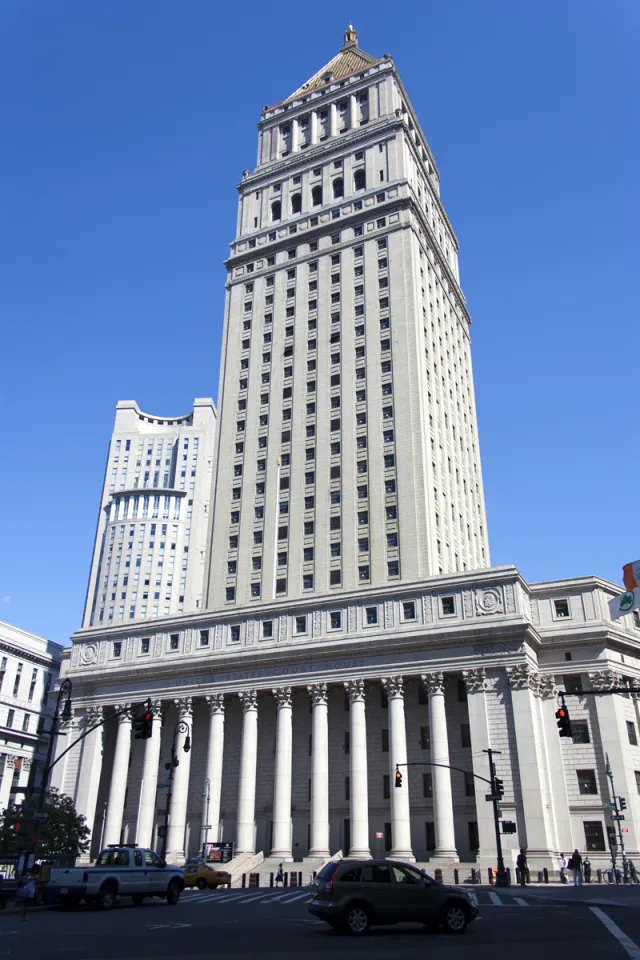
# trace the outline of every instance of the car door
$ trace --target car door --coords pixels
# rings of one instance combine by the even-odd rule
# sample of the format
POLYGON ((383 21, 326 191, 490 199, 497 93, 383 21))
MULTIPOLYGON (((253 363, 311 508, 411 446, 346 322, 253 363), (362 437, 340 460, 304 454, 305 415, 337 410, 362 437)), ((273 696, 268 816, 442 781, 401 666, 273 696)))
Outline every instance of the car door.
POLYGON ((363 865, 360 885, 364 899, 370 903, 373 909, 376 920, 381 923, 390 923, 395 921, 394 889, 391 868, 388 864, 374 864, 363 865))
POLYGON ((137 874, 133 867, 133 862, 132 851, 125 849, 114 850, 114 870, 118 878, 119 893, 122 895, 130 896, 138 892, 138 885, 139 879, 137 874))
POLYGON ((148 873, 149 893, 160 894, 165 892, 168 884, 168 880, 164 868, 163 862, 154 851, 146 850, 143 853, 145 864, 148 873))
POLYGON ((427 912, 424 880, 419 871, 413 868, 402 865, 392 865, 393 885, 393 901, 403 920, 424 922, 427 912))
POLYGON ((142 851, 136 849, 133 853, 133 867, 132 872, 134 879, 132 892, 142 894, 146 894, 150 893, 150 882, 148 876, 148 869, 144 861, 142 851))

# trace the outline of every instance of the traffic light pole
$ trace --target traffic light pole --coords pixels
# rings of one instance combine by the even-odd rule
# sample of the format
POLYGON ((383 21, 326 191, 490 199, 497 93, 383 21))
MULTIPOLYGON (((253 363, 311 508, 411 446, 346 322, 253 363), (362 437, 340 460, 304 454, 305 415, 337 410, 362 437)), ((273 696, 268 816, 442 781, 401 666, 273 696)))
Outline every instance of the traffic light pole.
MULTIPOLYGON (((624 817, 621 811, 623 809, 622 805, 618 803, 619 799, 625 799, 616 797, 613 775, 610 764, 608 754, 605 755, 606 765, 606 774, 609 780, 612 800, 614 811, 612 818, 615 822, 623 868, 623 877, 626 882, 627 874, 627 863, 621 824, 624 817)), ((614 873, 617 883, 617 874, 614 863, 614 873)))
POLYGON ((501 887, 506 887, 510 886, 510 882, 509 875, 505 867, 502 849, 500 826, 500 812, 499 801, 501 796, 499 787, 500 783, 497 779, 493 756, 500 754, 500 751, 495 751, 490 748, 482 751, 488 754, 490 770, 492 793, 486 799, 491 801, 493 805, 494 823, 496 841, 497 857, 497 865, 496 886, 501 887))
POLYGON ((489 754, 491 779, 486 778, 467 770, 452 765, 425 761, 413 761, 396 764, 395 787, 402 787, 402 778, 399 767, 418 766, 426 766, 438 767, 461 772, 490 785, 492 794, 486 796, 486 800, 492 801, 493 805, 498 866, 496 878, 496 885, 502 887, 510 886, 509 874, 505 868, 502 852, 501 836, 499 828, 500 815, 499 801, 501 797, 500 788, 502 782, 496 778, 493 756, 501 752, 489 749, 484 751, 489 754))

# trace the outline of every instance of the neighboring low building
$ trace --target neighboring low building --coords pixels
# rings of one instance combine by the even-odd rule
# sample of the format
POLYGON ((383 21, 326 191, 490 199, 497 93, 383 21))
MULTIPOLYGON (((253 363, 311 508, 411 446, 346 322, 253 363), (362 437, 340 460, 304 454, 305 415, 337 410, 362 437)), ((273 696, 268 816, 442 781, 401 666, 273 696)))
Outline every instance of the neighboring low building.
POLYGON ((16 788, 39 783, 43 771, 47 748, 47 739, 42 729, 49 730, 53 707, 49 693, 58 677, 63 649, 61 645, 44 639, 0 620, 0 813, 12 802, 21 800, 22 795, 16 794, 16 788))

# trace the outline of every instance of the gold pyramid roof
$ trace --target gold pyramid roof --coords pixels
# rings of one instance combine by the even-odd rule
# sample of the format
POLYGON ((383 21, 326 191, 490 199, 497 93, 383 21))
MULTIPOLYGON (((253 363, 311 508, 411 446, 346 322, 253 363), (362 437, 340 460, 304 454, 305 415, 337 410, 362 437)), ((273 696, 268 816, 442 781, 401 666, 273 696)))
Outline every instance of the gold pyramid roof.
POLYGON ((335 82, 375 64, 380 62, 381 58, 375 58, 358 47, 358 38, 353 28, 350 24, 344 36, 344 45, 336 56, 304 84, 282 102, 286 102, 321 88, 331 82, 335 82))

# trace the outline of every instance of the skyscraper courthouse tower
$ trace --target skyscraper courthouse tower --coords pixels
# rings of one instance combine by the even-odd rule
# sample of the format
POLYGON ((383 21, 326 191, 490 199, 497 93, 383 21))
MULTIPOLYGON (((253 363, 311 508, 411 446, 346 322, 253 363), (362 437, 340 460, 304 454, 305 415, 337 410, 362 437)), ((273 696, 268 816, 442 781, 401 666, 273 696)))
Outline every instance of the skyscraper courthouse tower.
POLYGON ((220 457, 218 461, 208 605, 246 605, 256 600, 322 594, 489 566, 489 560, 470 354, 469 317, 459 283, 457 241, 441 201, 439 176, 434 158, 390 56, 377 59, 359 49, 355 32, 349 27, 340 53, 284 102, 264 109, 259 126, 257 169, 240 184, 237 229, 229 260, 220 393, 220 457))
POLYGON ((640 753, 634 701, 615 694, 581 700, 576 694, 639 683, 640 618, 630 613, 612 622, 607 602, 620 590, 594 576, 528 585, 514 566, 490 567, 470 355, 469 316, 460 286, 456 239, 442 204, 437 166, 393 62, 363 53, 350 26, 339 54, 287 99, 263 110, 259 125, 257 166, 240 181, 237 225, 228 265, 218 418, 211 401, 198 401, 187 417, 157 419, 130 402, 119 405, 107 468, 84 623, 63 655, 62 674, 73 681, 72 734, 89 734, 65 754, 71 735, 56 746, 53 783, 72 796, 92 829, 92 855, 105 843, 131 842, 166 850, 169 861, 182 862, 214 842, 234 843, 233 878, 295 859, 305 876, 338 852, 360 858, 387 853, 450 870, 454 862, 495 867, 493 806, 486 802, 487 748, 498 750, 497 775, 504 781, 503 818, 513 829, 502 839, 508 866, 526 846, 530 869, 556 868, 559 852, 579 848, 605 863, 609 822, 605 754, 627 805, 627 851, 638 852, 640 753), (572 738, 559 739, 554 713, 558 689, 571 690, 572 738), (149 701, 154 718, 151 738, 132 739, 132 717, 149 701), (169 801, 162 782, 172 769, 169 801), (171 769, 172 744, 180 763, 171 769))

